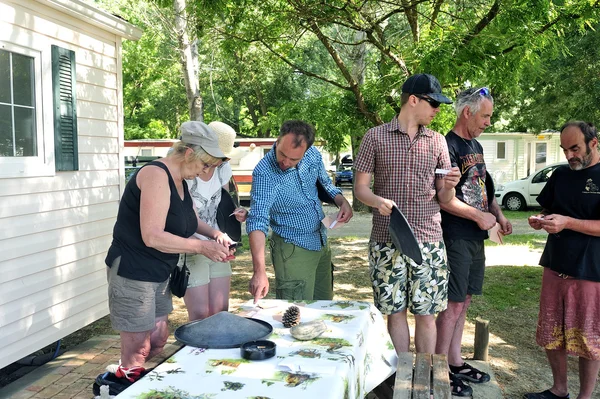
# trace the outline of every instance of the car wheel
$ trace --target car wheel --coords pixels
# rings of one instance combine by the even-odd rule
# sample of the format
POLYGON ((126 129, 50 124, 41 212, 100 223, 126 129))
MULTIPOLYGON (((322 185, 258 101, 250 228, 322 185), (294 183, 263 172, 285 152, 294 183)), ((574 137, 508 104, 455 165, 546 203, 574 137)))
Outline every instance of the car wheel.
POLYGON ((507 194, 504 200, 504 204, 507 209, 513 211, 522 211, 526 209, 526 204, 524 199, 523 196, 517 193, 511 193, 507 194))

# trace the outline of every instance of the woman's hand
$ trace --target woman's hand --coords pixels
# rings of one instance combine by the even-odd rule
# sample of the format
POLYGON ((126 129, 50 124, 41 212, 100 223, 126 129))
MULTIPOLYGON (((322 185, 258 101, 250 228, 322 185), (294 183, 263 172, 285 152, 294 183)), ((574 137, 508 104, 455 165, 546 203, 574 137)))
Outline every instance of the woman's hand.
POLYGON ((219 243, 215 241, 198 240, 199 248, 198 253, 203 255, 215 262, 224 262, 230 255, 230 251, 228 246, 219 243))

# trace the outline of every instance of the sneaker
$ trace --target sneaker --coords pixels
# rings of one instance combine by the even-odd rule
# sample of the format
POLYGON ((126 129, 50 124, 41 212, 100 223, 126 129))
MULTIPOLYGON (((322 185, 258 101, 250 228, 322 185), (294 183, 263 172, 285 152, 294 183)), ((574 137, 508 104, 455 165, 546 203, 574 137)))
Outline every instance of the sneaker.
POLYGON ((121 378, 127 379, 128 381, 132 383, 136 381, 146 374, 146 370, 140 366, 133 366, 127 368, 119 365, 115 373, 114 373, 116 377, 121 378))
POLYGON ((109 386, 109 395, 117 395, 133 384, 125 378, 118 378, 114 373, 106 372, 97 376, 93 385, 93 392, 95 396, 100 396, 100 386, 109 386))

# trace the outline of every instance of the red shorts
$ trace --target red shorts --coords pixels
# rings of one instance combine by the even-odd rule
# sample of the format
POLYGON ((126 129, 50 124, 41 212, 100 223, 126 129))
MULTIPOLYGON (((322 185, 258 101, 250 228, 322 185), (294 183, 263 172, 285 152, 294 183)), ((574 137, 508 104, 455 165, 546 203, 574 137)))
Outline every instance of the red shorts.
POLYGON ((548 350, 565 349, 568 354, 595 361, 600 360, 600 283, 591 281, 577 279, 569 277, 565 278, 554 271, 544 267, 539 315, 536 338, 538 344, 548 350))

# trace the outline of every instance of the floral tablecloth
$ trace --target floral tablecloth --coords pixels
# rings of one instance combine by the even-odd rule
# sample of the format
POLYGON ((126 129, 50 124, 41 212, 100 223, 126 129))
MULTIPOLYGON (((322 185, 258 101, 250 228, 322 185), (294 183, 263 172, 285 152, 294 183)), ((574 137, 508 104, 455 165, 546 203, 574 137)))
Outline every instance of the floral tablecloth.
POLYGON ((186 346, 118 396, 118 399, 230 398, 277 399, 362 398, 394 372, 397 359, 382 316, 371 303, 356 301, 312 301, 295 303, 279 300, 262 300, 256 308, 251 301, 233 312, 243 316, 261 319, 271 324, 275 330, 268 339, 277 343, 276 356, 259 362, 242 359, 239 349, 203 349, 186 346), (281 322, 281 316, 292 303, 300 307, 301 321, 323 320, 329 329, 319 337, 310 341, 295 340, 281 322))

